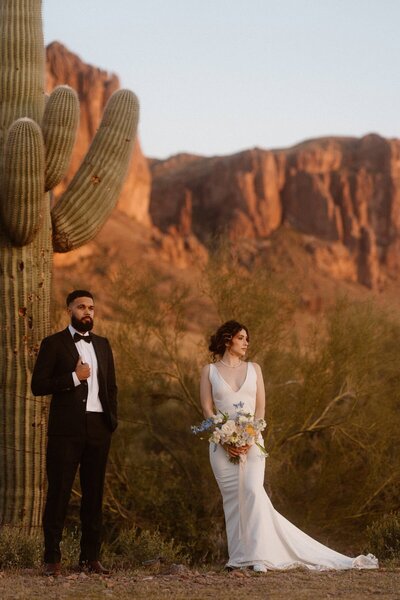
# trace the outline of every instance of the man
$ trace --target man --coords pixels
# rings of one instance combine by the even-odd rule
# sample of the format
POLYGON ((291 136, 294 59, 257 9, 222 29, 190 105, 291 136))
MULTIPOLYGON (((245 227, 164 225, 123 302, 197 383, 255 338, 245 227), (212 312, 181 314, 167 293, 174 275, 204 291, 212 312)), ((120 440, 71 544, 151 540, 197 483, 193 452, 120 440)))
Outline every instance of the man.
POLYGON ((45 545, 44 560, 44 574, 54 576, 59 576, 61 558, 60 545, 67 509, 76 472, 79 465, 82 496, 80 513, 82 531, 81 538, 80 567, 88 571, 103 574, 109 574, 99 561, 102 520, 102 500, 106 465, 112 433, 117 428, 117 389, 112 351, 108 340, 92 333, 94 313, 94 302, 92 294, 85 290, 75 290, 68 295, 66 301, 71 323, 66 329, 42 340, 32 378, 32 391, 34 395, 52 395, 49 417, 46 463, 48 487, 43 523, 45 545))

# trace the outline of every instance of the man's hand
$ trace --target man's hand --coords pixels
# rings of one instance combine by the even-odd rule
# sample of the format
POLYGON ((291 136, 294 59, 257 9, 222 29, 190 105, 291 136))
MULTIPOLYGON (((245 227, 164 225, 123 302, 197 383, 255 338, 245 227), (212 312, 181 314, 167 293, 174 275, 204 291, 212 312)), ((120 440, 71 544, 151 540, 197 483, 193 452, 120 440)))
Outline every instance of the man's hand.
POLYGON ((88 364, 83 362, 83 361, 80 355, 78 361, 76 365, 75 372, 79 380, 82 381, 86 380, 90 377, 91 371, 90 373, 90 368, 88 364))

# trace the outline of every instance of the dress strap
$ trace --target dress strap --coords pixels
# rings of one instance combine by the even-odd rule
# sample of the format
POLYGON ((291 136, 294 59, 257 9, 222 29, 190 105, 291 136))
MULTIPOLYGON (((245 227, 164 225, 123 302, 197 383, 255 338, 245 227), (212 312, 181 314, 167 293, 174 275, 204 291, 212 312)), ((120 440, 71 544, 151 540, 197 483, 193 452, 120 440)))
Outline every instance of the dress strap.
POLYGON ((255 380, 257 381, 257 373, 253 363, 249 361, 248 362, 248 368, 252 370, 251 371, 255 380))
POLYGON ((209 363, 209 379, 212 384, 213 375, 215 366, 213 363, 209 363))

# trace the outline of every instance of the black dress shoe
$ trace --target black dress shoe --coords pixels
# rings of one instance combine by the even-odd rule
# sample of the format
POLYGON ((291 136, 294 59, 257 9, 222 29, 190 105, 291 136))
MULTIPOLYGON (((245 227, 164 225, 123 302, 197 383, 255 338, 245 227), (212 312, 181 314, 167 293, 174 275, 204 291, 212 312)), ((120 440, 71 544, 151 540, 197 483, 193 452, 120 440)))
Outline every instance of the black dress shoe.
POLYGON ((49 576, 58 577, 61 573, 61 566, 60 562, 56 562, 58 563, 44 563, 43 574, 46 576, 51 577, 49 576))
POLYGON ((94 573, 102 575, 109 575, 111 570, 104 568, 100 562, 101 561, 96 560, 94 561, 80 561, 79 565, 81 569, 90 573, 94 573))

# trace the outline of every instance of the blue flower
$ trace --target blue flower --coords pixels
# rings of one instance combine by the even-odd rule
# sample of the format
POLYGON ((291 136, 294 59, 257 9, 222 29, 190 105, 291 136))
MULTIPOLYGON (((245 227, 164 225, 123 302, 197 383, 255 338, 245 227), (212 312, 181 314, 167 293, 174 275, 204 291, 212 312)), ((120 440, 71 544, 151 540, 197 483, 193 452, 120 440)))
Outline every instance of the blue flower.
POLYGON ((202 423, 198 426, 191 426, 191 430, 193 434, 197 434, 206 431, 211 428, 214 424, 213 419, 210 417, 202 421, 202 423))
POLYGON ((245 407, 244 406, 244 403, 241 401, 236 404, 233 404, 234 407, 238 409, 241 408, 245 407))

